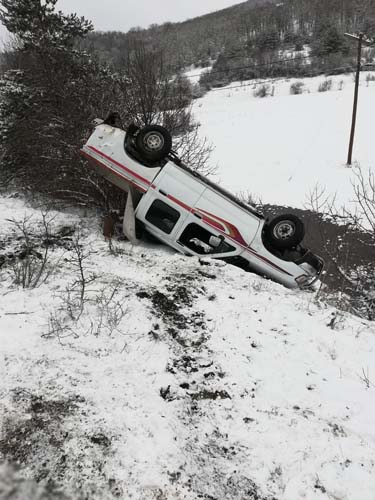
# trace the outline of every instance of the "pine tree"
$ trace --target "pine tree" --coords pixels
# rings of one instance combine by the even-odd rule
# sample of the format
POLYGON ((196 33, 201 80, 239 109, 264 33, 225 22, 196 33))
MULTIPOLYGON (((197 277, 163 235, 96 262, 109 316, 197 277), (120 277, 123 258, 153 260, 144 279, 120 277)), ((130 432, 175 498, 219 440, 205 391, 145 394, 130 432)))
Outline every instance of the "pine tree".
POLYGON ((8 57, 8 69, 0 83, 0 132, 2 161, 0 173, 1 179, 20 188, 34 192, 42 192, 86 202, 103 194, 100 182, 79 156, 78 151, 84 140, 90 121, 97 116, 104 116, 119 98, 117 90, 117 78, 93 58, 75 49, 77 40, 85 36, 92 28, 91 23, 74 15, 66 15, 55 11, 56 0, 0 0, 0 19, 9 31, 16 36, 17 46, 8 57))
POLYGON ((51 45, 62 48, 71 47, 76 37, 83 37, 94 29, 91 22, 77 16, 77 14, 65 15, 61 12, 55 12, 55 7, 58 0, 12 0, 1 0, 0 5, 0 19, 9 32, 13 33, 20 38, 24 46, 33 48, 51 45))

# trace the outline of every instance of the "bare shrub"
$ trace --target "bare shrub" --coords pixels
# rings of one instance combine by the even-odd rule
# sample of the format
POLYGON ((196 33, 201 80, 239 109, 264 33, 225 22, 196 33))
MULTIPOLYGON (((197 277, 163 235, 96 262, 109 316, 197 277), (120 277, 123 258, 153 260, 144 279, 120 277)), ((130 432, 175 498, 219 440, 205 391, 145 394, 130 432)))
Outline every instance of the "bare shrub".
POLYGON ((375 174, 369 170, 366 176, 358 165, 353 169, 356 176, 356 182, 353 183, 353 187, 357 204, 359 208, 359 212, 354 214, 346 209, 345 215, 349 217, 358 225, 361 230, 370 231, 375 239, 375 174))
POLYGON ((128 313, 128 309, 122 288, 123 284, 119 281, 115 280, 106 284, 106 286, 96 290, 87 290, 84 299, 80 302, 78 297, 72 297, 71 290, 67 289, 62 293, 60 306, 48 316, 48 330, 44 337, 47 338, 57 338, 62 345, 67 338, 77 339, 81 336, 90 335, 98 336, 104 334, 110 337, 116 332, 123 334, 120 329, 120 325, 128 313))
POLYGON ((93 253, 87 246, 81 234, 78 230, 71 244, 70 257, 65 259, 69 268, 75 277, 60 294, 60 303, 48 317, 48 331, 43 336, 47 338, 57 338, 62 345, 67 338, 76 339, 85 335, 91 335, 98 336, 103 333, 111 336, 119 327, 128 310, 123 295, 123 283, 119 280, 112 280, 103 287, 99 288, 95 283, 98 278, 90 269, 88 261, 93 253))
POLYGON ((60 343, 63 344, 63 341, 68 337, 78 338, 79 336, 78 332, 72 327, 72 323, 66 318, 66 314, 63 313, 63 307, 49 314, 48 321, 48 332, 41 337, 48 338, 57 338, 60 343))
POLYGON ((203 138, 199 134, 199 126, 193 119, 191 105, 193 99, 202 95, 200 86, 194 86, 184 75, 173 76, 165 58, 165 52, 161 49, 153 50, 140 39, 134 39, 130 45, 126 60, 124 63, 126 76, 121 83, 121 90, 127 98, 122 117, 125 125, 133 122, 141 127, 145 125, 158 124, 162 125, 168 129, 174 138, 174 147, 181 156, 182 160, 195 170, 205 175, 212 172, 213 168, 207 164, 213 147, 203 138))
POLYGON ((270 96, 272 90, 270 85, 268 84, 263 84, 261 85, 256 87, 256 88, 253 93, 254 97, 262 98, 270 96))
POLYGON ((331 90, 332 88, 332 79, 326 79, 320 84, 318 88, 318 92, 326 92, 331 90))
POLYGON ((75 275, 74 281, 69 285, 66 288, 64 296, 65 308, 68 313, 71 320, 72 320, 77 322, 83 312, 86 300, 86 294, 88 285, 96 280, 96 275, 88 270, 86 266, 86 262, 92 254, 91 250, 86 249, 82 240, 81 234, 78 230, 72 242, 71 255, 68 261, 68 265, 72 270, 75 275))
POLYGON ((19 235, 18 239, 20 247, 16 252, 14 258, 11 262, 10 266, 13 276, 13 280, 16 285, 22 286, 22 288, 35 288, 43 284, 55 269, 50 262, 50 247, 48 243, 51 238, 51 225, 54 217, 48 218, 48 213, 42 213, 42 220, 40 225, 36 223, 33 217, 25 216, 20 222, 14 219, 10 221, 14 226, 19 235))
MULTIPOLYGON (((375 244, 375 176, 371 171, 365 174, 358 165, 353 168, 355 179, 353 183, 354 199, 354 204, 350 207, 337 208, 335 198, 327 195, 324 188, 316 187, 310 196, 309 206, 314 212, 326 214, 334 221, 344 226, 346 235, 355 234, 356 238, 361 240, 361 244, 373 248, 375 244)), ((347 249, 343 248, 340 241, 330 242, 322 238, 325 252, 329 256, 329 260, 340 277, 342 282, 338 306, 371 320, 375 319, 375 292, 374 263, 348 268, 348 255, 341 253, 355 250, 351 248, 347 249)))
POLYGON ((209 159, 214 148, 211 144, 209 144, 206 138, 201 139, 199 135, 199 125, 195 124, 189 132, 179 136, 174 139, 174 148, 183 162, 184 162, 192 169, 203 175, 211 175, 217 173, 217 166, 209 164, 209 159))
POLYGON ((95 303, 98 314, 98 319, 94 333, 98 336, 103 331, 107 333, 110 336, 117 330, 123 318, 127 315, 128 309, 124 304, 123 298, 120 294, 122 285, 119 281, 115 281, 99 291, 94 298, 93 301, 95 303))
POLYGON ((363 367, 362 369, 362 373, 363 374, 359 375, 360 380, 365 384, 366 389, 369 389, 370 387, 374 387, 374 384, 371 382, 369 374, 369 369, 367 366, 366 371, 363 367))
POLYGON ((345 83, 344 85, 344 80, 340 80, 338 83, 338 90, 341 91, 343 90, 345 83))
POLYGON ((290 89, 290 94, 293 95, 298 95, 303 93, 305 84, 301 81, 298 81, 291 84, 290 89))
POLYGON ((261 198, 258 196, 248 191, 242 191, 238 193, 237 194, 238 199, 244 203, 245 203, 258 210, 262 210, 262 208, 264 204, 261 198))

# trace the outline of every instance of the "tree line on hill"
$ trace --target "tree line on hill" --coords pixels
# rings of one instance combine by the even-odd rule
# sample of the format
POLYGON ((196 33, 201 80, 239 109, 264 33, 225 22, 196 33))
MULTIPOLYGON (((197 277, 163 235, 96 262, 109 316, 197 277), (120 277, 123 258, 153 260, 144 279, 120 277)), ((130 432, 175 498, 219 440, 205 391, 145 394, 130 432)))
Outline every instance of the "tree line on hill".
MULTIPOLYGON (((92 32, 83 43, 83 48, 98 55, 102 59, 117 68, 123 66, 134 40, 142 39, 148 48, 162 50, 171 72, 175 74, 189 66, 204 67, 213 66, 212 71, 204 75, 201 82, 206 88, 225 85, 233 81, 264 77, 289 76, 309 76, 324 72, 342 72, 352 68, 356 48, 345 39, 344 33, 361 31, 371 36, 375 35, 375 2, 370 0, 286 0, 282 2, 245 2, 226 9, 180 23, 165 23, 161 25, 152 25, 147 29, 134 28, 127 33, 113 32, 92 32), (309 58, 303 49, 309 45, 309 58), (284 59, 293 59, 288 62, 284 59)), ((371 61, 375 54, 369 50, 367 56, 371 61)))

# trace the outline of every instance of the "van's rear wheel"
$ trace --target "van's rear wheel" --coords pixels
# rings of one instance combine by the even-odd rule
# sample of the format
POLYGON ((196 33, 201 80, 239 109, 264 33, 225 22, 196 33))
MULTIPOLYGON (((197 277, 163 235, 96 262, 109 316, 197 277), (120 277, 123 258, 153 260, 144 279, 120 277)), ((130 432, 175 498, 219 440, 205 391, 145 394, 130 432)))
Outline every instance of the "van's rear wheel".
POLYGON ((265 228, 265 236, 270 245, 279 250, 291 249, 299 244, 303 240, 305 233, 304 224, 298 217, 292 214, 285 214, 276 217, 269 222, 265 228))
POLYGON ((136 148, 138 152, 144 160, 155 162, 164 159, 171 152, 172 144, 172 137, 168 130, 163 127, 156 125, 150 125, 141 129, 136 136, 136 148))

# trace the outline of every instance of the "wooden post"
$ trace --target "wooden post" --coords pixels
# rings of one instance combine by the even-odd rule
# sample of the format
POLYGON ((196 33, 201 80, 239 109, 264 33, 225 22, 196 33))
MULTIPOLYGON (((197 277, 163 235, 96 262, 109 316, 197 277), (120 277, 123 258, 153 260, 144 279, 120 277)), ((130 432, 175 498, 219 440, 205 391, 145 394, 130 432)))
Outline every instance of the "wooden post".
POLYGON ((348 152, 347 165, 352 166, 352 158, 353 148, 355 133, 357 112, 358 102, 359 86, 361 67, 362 44, 364 35, 361 33, 358 38, 356 37, 358 41, 358 48, 357 65, 355 85, 354 99, 353 108, 352 121, 350 137, 349 148, 348 152))

